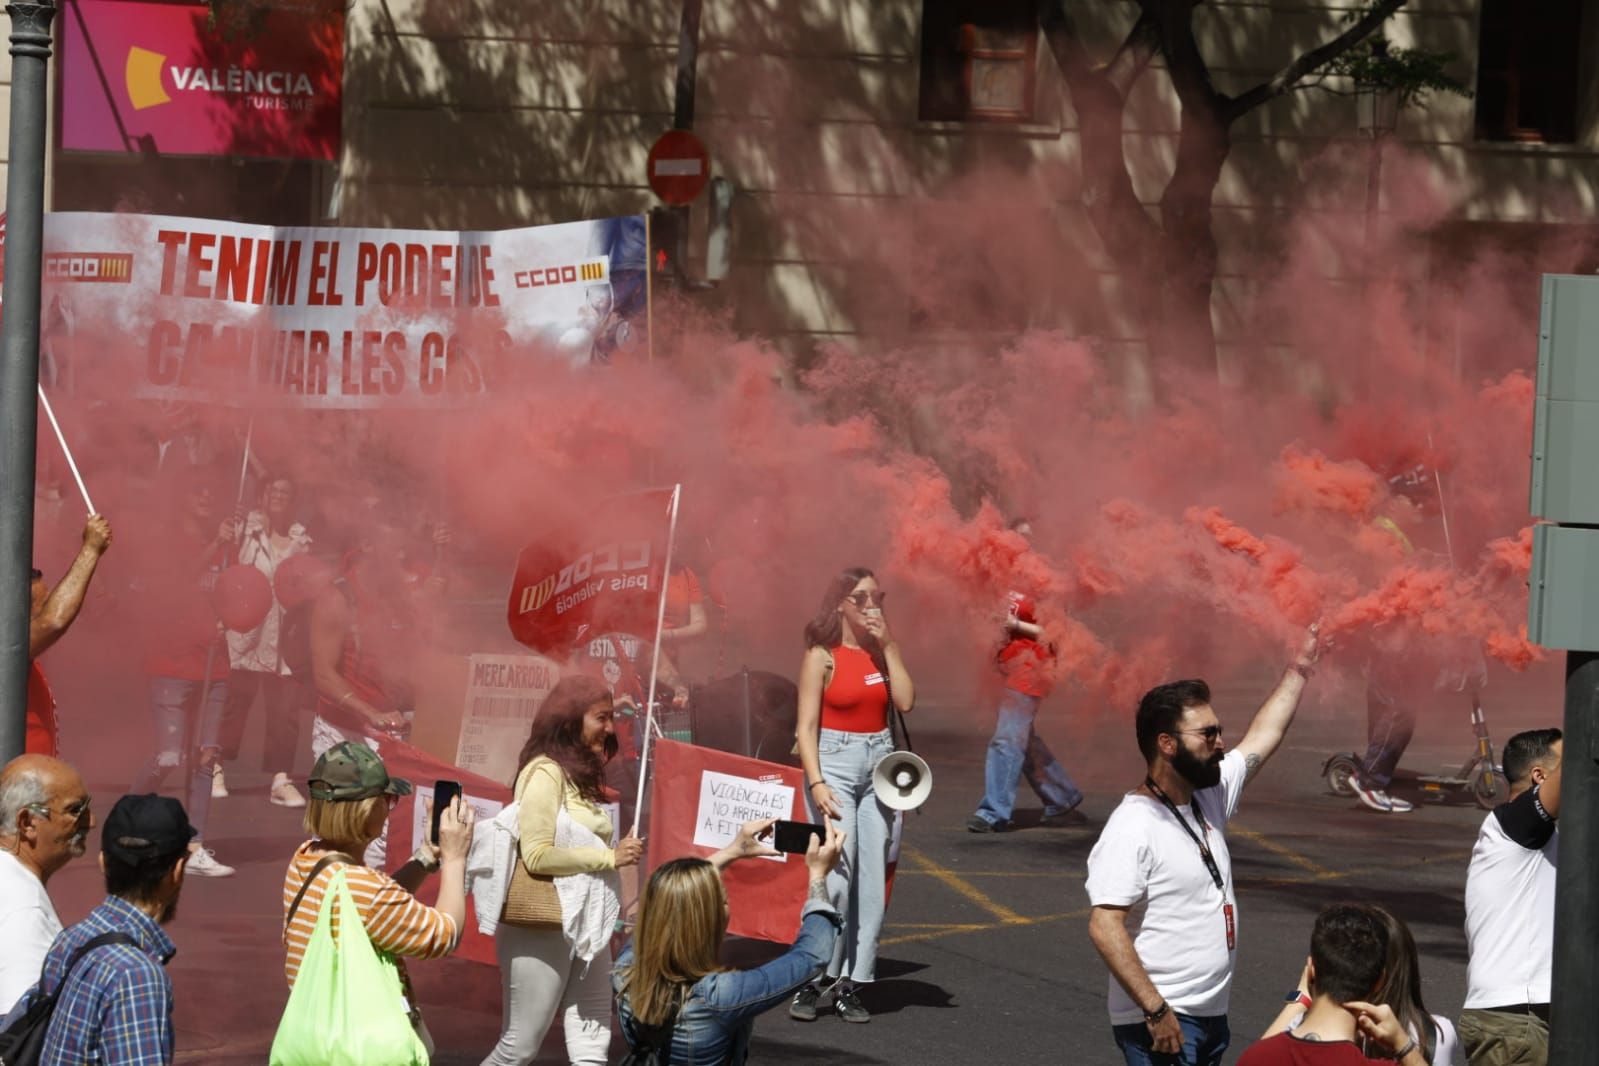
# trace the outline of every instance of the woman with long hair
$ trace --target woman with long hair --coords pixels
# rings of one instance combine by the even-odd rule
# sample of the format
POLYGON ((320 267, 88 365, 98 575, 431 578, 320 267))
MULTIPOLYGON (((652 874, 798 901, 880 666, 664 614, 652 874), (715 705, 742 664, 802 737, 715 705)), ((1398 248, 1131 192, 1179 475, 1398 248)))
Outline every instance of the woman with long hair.
MULTIPOLYGON (((1365 908, 1381 921, 1387 933, 1385 960, 1382 977, 1370 998, 1371 1003, 1389 1006, 1400 1024, 1421 1049, 1430 1066, 1461 1066, 1462 1060, 1460 1045, 1454 1026, 1447 1018, 1429 1012, 1422 997, 1418 949, 1407 924, 1381 905, 1364 903, 1365 908)), ((1304 1016, 1311 998, 1308 963, 1300 977, 1297 999, 1290 1000, 1262 1038, 1297 1028, 1304 1016)), ((1366 1056, 1377 1059, 1392 1058, 1383 1048, 1367 1047, 1366 1056)))
POLYGON ((603 779, 605 765, 616 752, 612 696, 603 682, 578 674, 562 680, 550 691, 536 717, 520 757, 514 792, 519 805, 517 858, 529 876, 553 880, 560 906, 561 924, 518 923, 512 909, 517 891, 515 878, 495 938, 503 984, 502 1035, 482 1066, 522 1066, 531 1063, 557 1013, 562 1014, 568 1058, 574 1066, 604 1066, 610 1042, 609 938, 620 906, 617 869, 640 862, 643 843, 630 835, 611 849, 612 821, 603 806, 607 800, 603 779))
MULTIPOLYGON (((458 945, 465 918, 465 865, 474 825, 473 809, 458 798, 441 814, 438 845, 426 843, 392 877, 360 861, 368 845, 382 834, 395 801, 412 791, 410 783, 390 776, 378 755, 366 745, 346 741, 327 750, 316 762, 307 786, 311 797, 302 821, 311 838, 296 851, 286 871, 282 892, 284 914, 285 976, 293 988, 335 868, 342 866, 366 934, 376 948, 395 956, 427 959, 449 955, 458 945), (413 893, 434 870, 440 874, 436 907, 417 901, 413 893)), ((403 961, 398 962, 399 975, 412 1019, 424 1044, 429 1044, 403 961)))
POLYGON ((817 614, 804 628, 806 651, 800 674, 796 737, 810 804, 822 817, 838 822, 847 840, 841 864, 828 877, 829 890, 844 926, 826 970, 827 987, 814 981, 798 991, 789 1012, 797 1020, 814 1021, 824 991, 831 996, 833 1009, 846 1022, 870 1021, 856 989, 874 980, 877 948, 886 904, 886 878, 894 812, 878 800, 872 785, 873 768, 895 748, 889 721, 890 703, 902 713, 913 709, 914 686, 884 615, 885 594, 871 570, 856 567, 843 570, 830 582, 817 614))
POLYGON ((746 1061, 754 1017, 780 1004, 821 970, 832 954, 840 919, 828 895, 826 879, 838 858, 844 839, 830 822, 824 840, 813 836, 804 859, 811 879, 797 939, 788 952, 752 971, 733 971, 722 966, 718 959, 729 921, 729 906, 719 871, 738 858, 778 854, 758 841, 774 821, 746 822, 731 845, 707 859, 681 857, 655 870, 642 892, 635 934, 623 951, 612 979, 623 1036, 634 1050, 656 1049, 660 1066, 735 1066, 746 1061))

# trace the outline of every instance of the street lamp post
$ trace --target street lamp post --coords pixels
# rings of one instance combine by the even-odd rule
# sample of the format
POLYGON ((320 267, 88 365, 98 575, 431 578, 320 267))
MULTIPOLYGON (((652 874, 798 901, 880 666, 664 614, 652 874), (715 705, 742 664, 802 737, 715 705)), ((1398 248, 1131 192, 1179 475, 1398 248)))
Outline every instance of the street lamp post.
POLYGON ((35 473, 45 145, 48 60, 51 54, 51 22, 56 10, 51 0, 9 3, 5 9, 11 19, 12 74, 6 204, 5 270, 0 328, 0 764, 20 754, 25 746, 27 685, 30 662, 29 633, 35 473))

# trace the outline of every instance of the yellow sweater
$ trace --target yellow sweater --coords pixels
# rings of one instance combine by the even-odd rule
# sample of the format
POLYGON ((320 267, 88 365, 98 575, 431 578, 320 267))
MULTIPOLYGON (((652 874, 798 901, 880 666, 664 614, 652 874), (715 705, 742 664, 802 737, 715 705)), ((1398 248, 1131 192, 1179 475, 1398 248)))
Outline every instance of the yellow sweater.
POLYGON ((531 873, 549 876, 559 876, 615 869, 615 853, 607 847, 568 848, 555 846, 554 839, 557 815, 564 801, 568 816, 603 840, 610 840, 613 828, 606 813, 580 796, 575 787, 566 780, 558 764, 545 756, 538 756, 522 771, 515 784, 519 804, 519 848, 521 859, 531 873))

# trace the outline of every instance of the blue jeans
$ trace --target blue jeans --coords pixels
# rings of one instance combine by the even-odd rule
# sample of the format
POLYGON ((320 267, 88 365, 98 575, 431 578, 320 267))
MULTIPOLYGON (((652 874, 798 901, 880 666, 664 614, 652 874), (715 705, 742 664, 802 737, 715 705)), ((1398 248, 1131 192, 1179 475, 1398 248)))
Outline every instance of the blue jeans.
POLYGON ((829 977, 846 976, 857 984, 874 981, 877 949, 886 905, 886 872, 895 813, 879 801, 872 786, 872 774, 878 762, 894 750, 891 732, 858 733, 821 728, 818 740, 820 770, 840 809, 839 827, 847 836, 839 862, 826 881, 835 908, 844 920, 826 972, 829 977))
POLYGON ((1219 1066, 1231 1039, 1226 1015, 1202 1018, 1177 1014, 1183 1037, 1182 1049, 1178 1055, 1155 1053, 1150 1050, 1153 1040, 1147 1027, 1143 1022, 1112 1026, 1116 1041, 1128 1066, 1219 1066))
POLYGON ((1007 824, 1012 816, 1018 784, 1023 775, 1045 805, 1044 816, 1052 816, 1074 808, 1082 801, 1083 795, 1034 729, 1034 723, 1040 703, 1040 699, 1006 687, 997 707, 995 731, 987 749, 985 772, 985 795, 977 811, 978 816, 993 824, 1007 824))
POLYGON ((1367 684, 1368 748, 1360 764, 1362 782, 1373 789, 1386 790, 1391 784, 1395 770, 1414 733, 1416 717, 1413 701, 1405 696, 1391 694, 1375 685, 1367 684))
POLYGON ((190 716, 199 713, 199 731, 194 737, 198 750, 192 753, 192 772, 184 805, 190 821, 203 837, 211 799, 212 779, 218 765, 221 744, 220 733, 227 692, 226 673, 212 681, 206 692, 203 711, 198 707, 202 681, 162 677, 149 677, 156 750, 131 789, 135 793, 156 792, 171 771, 180 767, 190 716))

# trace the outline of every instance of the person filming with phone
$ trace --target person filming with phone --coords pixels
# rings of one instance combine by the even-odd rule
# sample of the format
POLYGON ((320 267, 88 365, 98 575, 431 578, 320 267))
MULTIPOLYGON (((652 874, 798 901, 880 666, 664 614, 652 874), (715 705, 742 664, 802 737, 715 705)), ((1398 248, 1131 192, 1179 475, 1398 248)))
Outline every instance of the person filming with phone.
POLYGON ((294 852, 283 883, 285 974, 292 990, 302 966, 335 872, 341 869, 371 945, 394 956, 411 1022, 424 1046, 430 1046, 402 957, 429 959, 448 955, 457 948, 465 917, 465 864, 473 833, 474 811, 459 796, 439 812, 437 844, 424 843, 392 877, 361 862, 365 848, 382 833, 396 801, 413 791, 409 782, 390 776, 378 755, 367 746, 346 740, 331 747, 317 760, 308 782, 309 801, 303 821, 312 838, 294 852), (436 870, 440 875, 436 908, 417 900, 412 893, 436 870))
MULTIPOLYGON (((754 1018, 783 1002, 817 976, 832 957, 841 920, 828 891, 827 879, 838 861, 846 838, 830 820, 822 828, 822 837, 801 823, 780 823, 786 827, 800 826, 809 883, 798 937, 788 952, 756 969, 737 972, 720 966, 718 958, 731 916, 720 870, 739 859, 782 854, 762 841, 774 827, 772 819, 745 823, 732 843, 708 859, 690 857, 668 861, 653 873, 642 893, 635 935, 621 953, 612 978, 622 1033, 638 1062, 652 1051, 659 1066, 737 1066, 747 1061, 754 1018)), ((798 843, 780 838, 776 841, 795 848, 798 843)))
POLYGON ((798 991, 788 1013, 799 1021, 815 1021, 823 995, 831 998, 833 1010, 846 1022, 869 1023, 870 1014, 860 1001, 858 987, 874 981, 877 948, 886 905, 887 866, 895 812, 877 797, 873 784, 873 769, 895 749, 889 718, 891 704, 902 713, 913 709, 914 685, 884 615, 885 594, 871 570, 849 567, 829 583, 817 615, 804 628, 806 648, 799 684, 796 738, 810 803, 821 816, 838 822, 848 842, 841 862, 828 878, 834 904, 843 917, 843 930, 826 970, 829 987, 813 981, 798 991))

